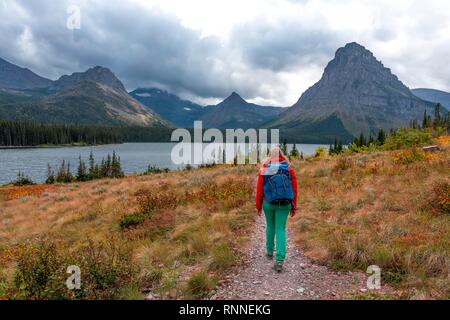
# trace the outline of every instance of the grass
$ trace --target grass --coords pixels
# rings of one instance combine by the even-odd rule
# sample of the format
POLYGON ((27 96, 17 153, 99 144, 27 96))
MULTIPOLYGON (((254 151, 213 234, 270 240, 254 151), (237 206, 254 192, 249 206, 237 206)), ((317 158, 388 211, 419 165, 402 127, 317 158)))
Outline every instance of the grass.
MULTIPOLYGON (((44 185, 8 186, 0 188, 0 299, 142 299, 148 293, 164 299, 205 298, 221 278, 238 263, 246 247, 250 229, 254 222, 254 183, 259 168, 252 166, 233 166, 222 165, 174 172, 157 171, 152 174, 63 185, 44 185), (80 265, 83 274, 81 291, 69 291, 65 286, 67 265, 80 265)), ((331 156, 322 155, 303 162, 296 160, 291 163, 298 174, 299 194, 298 215, 289 222, 296 235, 296 241, 311 259, 339 271, 358 270, 365 272, 369 265, 379 265, 382 270, 382 281, 398 290, 403 298, 450 299, 450 237, 449 152, 447 139, 442 152, 431 154, 412 149, 331 156)), ((348 298, 365 299, 380 299, 372 294, 358 294, 348 298)))
POLYGON ((163 298, 203 298, 215 285, 215 279, 220 279, 240 258, 247 242, 247 229, 254 223, 253 180, 258 170, 255 166, 243 167, 223 166, 173 172, 162 172, 119 179, 108 179, 65 185, 6 186, 0 189, 0 298, 36 299, 142 299, 149 292, 163 298), (82 273, 82 290, 69 291, 64 285, 68 275, 65 268, 70 265, 79 265, 82 273))
MULTIPOLYGON (((449 278, 450 262, 450 196, 449 171, 450 151, 447 146, 443 152, 429 154, 416 149, 319 158, 306 164, 298 164, 302 171, 299 177, 299 212, 292 223, 296 226, 296 241, 304 248, 306 255, 319 263, 327 265, 336 270, 360 270, 364 272, 369 265, 375 264, 382 268, 382 281, 399 290, 404 298, 414 298, 418 296, 429 299, 450 299, 450 282, 449 278), (317 173, 328 167, 334 168, 328 176, 317 173)), ((371 300, 376 297, 360 296, 371 300)))
POLYGON ((200 271, 200 272, 193 274, 189 279, 187 283, 186 290, 187 296, 198 299, 203 298, 208 294, 215 285, 216 280, 212 277, 205 271, 200 271))

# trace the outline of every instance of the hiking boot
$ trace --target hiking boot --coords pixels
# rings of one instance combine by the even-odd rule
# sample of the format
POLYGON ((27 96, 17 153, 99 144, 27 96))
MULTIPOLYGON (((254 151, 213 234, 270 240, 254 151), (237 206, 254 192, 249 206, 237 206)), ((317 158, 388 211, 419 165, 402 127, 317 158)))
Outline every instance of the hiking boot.
POLYGON ((272 260, 274 256, 274 254, 272 253, 266 253, 266 257, 270 260, 272 260))
POLYGON ((283 261, 276 261, 274 265, 274 270, 278 272, 279 273, 281 273, 283 269, 283 261))

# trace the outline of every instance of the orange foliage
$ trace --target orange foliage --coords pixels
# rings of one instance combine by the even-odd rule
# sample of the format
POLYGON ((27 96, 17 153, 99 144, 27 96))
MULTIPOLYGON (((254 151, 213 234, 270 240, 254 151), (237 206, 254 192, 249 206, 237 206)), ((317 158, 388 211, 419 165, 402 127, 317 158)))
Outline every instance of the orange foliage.
POLYGON ((404 245, 417 245, 426 241, 430 238, 430 235, 426 233, 412 232, 411 233, 401 236, 400 239, 404 245))
POLYGON ((40 197, 44 192, 46 192, 54 190, 58 187, 55 186, 47 185, 30 185, 26 186, 19 186, 7 187, 1 190, 0 191, 2 193, 5 195, 7 200, 11 200, 20 198, 28 196, 40 197))
POLYGON ((447 136, 441 136, 436 139, 436 143, 441 146, 449 146, 450 144, 450 135, 445 135, 447 136))

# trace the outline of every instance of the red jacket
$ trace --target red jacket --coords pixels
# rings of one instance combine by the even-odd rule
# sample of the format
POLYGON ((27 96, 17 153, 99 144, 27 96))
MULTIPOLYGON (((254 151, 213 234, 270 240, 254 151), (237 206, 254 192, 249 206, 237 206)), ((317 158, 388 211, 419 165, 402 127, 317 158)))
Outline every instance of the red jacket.
MULTIPOLYGON (((285 157, 281 157, 276 158, 272 158, 268 160, 264 163, 263 167, 260 171, 258 178, 256 194, 256 209, 261 211, 262 207, 262 203, 264 199, 263 192, 264 177, 264 173, 265 169, 269 163, 273 161, 276 162, 286 161, 285 157)), ((294 194, 293 209, 297 209, 297 197, 298 191, 296 175, 294 170, 289 166, 290 177, 291 179, 292 187, 294 194)))

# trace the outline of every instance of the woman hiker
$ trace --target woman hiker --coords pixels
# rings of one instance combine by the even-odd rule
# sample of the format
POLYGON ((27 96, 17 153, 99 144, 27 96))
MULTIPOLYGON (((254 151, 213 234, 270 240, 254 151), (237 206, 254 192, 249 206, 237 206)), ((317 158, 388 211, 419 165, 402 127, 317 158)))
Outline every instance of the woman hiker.
POLYGON ((295 172, 290 166, 286 158, 283 153, 279 148, 275 148, 270 152, 270 157, 264 164, 260 171, 258 178, 256 194, 256 206, 257 214, 261 215, 263 209, 266 219, 266 254, 269 259, 273 259, 275 246, 274 245, 274 239, 276 244, 276 259, 274 268, 277 272, 281 272, 286 255, 286 224, 288 216, 294 217, 296 213, 297 197, 297 184, 295 172))

